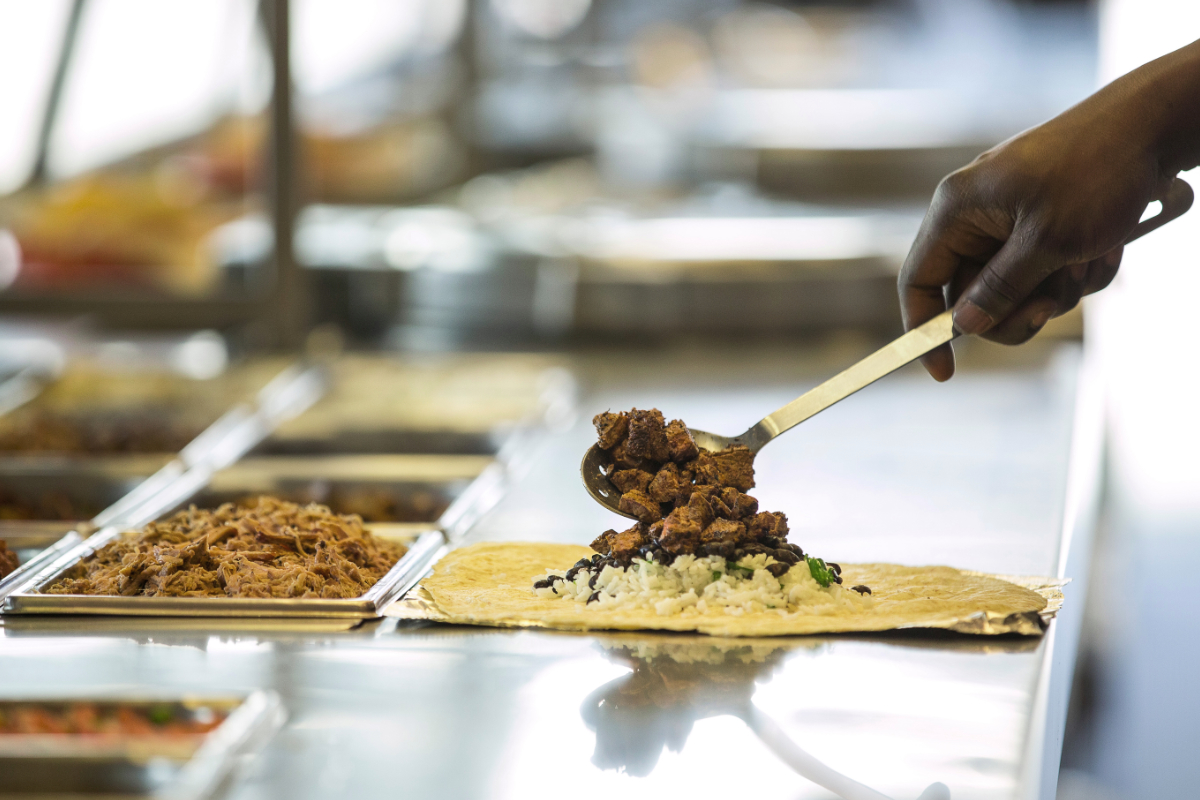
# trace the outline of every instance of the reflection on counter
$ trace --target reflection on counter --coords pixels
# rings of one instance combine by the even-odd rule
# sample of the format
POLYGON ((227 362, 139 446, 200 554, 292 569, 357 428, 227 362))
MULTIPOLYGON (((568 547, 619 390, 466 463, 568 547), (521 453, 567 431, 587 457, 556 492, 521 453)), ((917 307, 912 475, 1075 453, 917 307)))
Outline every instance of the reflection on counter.
MULTIPOLYGON (((629 666, 633 671, 596 689, 584 702, 581 711, 585 724, 596 733, 596 746, 592 761, 597 767, 643 778, 653 771, 664 748, 681 753, 696 720, 727 715, 743 721, 769 750, 801 776, 847 800, 889 800, 884 795, 832 769, 794 743, 776 722, 752 702, 758 682, 768 680, 793 648, 821 649, 821 641, 786 642, 733 640, 675 641, 667 638, 623 644, 603 637, 598 643, 608 658, 629 666)), ((950 792, 943 783, 932 783, 917 800, 950 800, 950 792)))

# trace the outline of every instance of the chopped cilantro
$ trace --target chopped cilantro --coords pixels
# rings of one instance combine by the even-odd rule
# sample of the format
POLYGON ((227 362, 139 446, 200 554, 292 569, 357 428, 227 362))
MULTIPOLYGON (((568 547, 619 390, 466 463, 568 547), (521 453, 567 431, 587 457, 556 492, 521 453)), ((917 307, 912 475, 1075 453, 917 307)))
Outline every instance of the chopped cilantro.
POLYGON ((836 581, 836 576, 832 569, 828 567, 822 559, 806 556, 806 560, 812 576, 817 583, 823 587, 828 587, 836 581))
POLYGON ((712 581, 717 581, 721 579, 722 573, 714 570, 712 573, 712 581))

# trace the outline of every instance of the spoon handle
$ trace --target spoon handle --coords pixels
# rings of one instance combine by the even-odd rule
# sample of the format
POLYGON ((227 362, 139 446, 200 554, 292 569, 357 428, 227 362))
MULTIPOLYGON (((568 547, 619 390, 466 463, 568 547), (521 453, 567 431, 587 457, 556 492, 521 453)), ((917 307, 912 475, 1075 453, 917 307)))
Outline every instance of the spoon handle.
MULTIPOLYGON (((952 310, 948 310, 910 331, 851 367, 764 418, 736 440, 745 444, 755 452, 775 437, 939 346, 951 341, 959 335, 953 327, 952 310)), ((1158 215, 1140 222, 1126 240, 1127 244, 1180 216, 1191 207, 1194 197, 1191 187, 1181 179, 1174 178, 1161 200, 1162 208, 1158 215)))
POLYGON ((889 344, 769 415, 752 427, 741 439, 756 451, 775 437, 941 345, 951 341, 959 334, 953 327, 952 311, 948 310, 901 336, 889 344))

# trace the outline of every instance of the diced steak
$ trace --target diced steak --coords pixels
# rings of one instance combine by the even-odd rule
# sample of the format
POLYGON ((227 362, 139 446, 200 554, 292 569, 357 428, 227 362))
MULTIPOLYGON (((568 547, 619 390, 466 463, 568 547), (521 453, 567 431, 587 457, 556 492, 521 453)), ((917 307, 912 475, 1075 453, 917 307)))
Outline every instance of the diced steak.
POLYGON ((667 439, 669 456, 672 461, 682 463, 695 459, 699 454, 699 449, 686 425, 680 420, 672 420, 666 427, 665 432, 667 439))
POLYGON ((648 493, 652 498, 661 503, 674 502, 685 489, 689 488, 683 479, 678 466, 673 463, 668 463, 654 476, 648 487, 648 493))
POLYGON ((664 419, 662 413, 656 409, 644 410, 633 409, 629 416, 629 432, 626 442, 629 453, 634 456, 660 463, 669 460, 669 452, 664 419))
POLYGON ((663 549, 674 554, 681 554, 694 553, 700 542, 700 538, 703 527, 700 523, 690 512, 689 507, 682 507, 671 512, 664 521, 662 533, 659 542, 663 549))
POLYGON ((655 476, 649 472, 633 469, 615 471, 609 478, 622 494, 632 491, 640 491, 645 492, 655 476))
POLYGON ((733 487, 744 492, 755 486, 753 462, 754 455, 749 449, 743 446, 734 446, 720 452, 712 454, 712 458, 717 468, 717 478, 714 482, 723 487, 733 487))
POLYGON ((742 523, 726 519, 717 519, 704 529, 701 535, 701 542, 707 544, 716 544, 739 545, 748 539, 746 526, 742 523))
POLYGON ((615 447, 611 452, 616 470, 634 469, 643 470, 653 473, 657 466, 651 461, 633 454, 629 449, 629 443, 627 439, 615 447))
POLYGON ((643 546, 650 543, 650 538, 640 523, 618 534, 612 540, 612 555, 622 561, 627 561, 633 558, 643 546))
POLYGON ((622 442, 628 434, 628 417, 624 412, 618 413, 604 412, 593 417, 593 422, 598 434, 598 445, 601 449, 610 450, 622 442))
POLYGON ((593 550, 603 555, 609 555, 612 548, 612 539, 619 534, 614 530, 610 528, 596 538, 590 545, 593 550))
POLYGON ((751 536, 759 540, 770 538, 786 539, 788 528, 786 515, 781 512, 761 512, 754 515, 747 526, 751 536))
POLYGON ((623 494, 618 505, 619 510, 632 515, 642 522, 648 524, 655 522, 662 518, 661 508, 657 502, 644 492, 635 490, 623 494))

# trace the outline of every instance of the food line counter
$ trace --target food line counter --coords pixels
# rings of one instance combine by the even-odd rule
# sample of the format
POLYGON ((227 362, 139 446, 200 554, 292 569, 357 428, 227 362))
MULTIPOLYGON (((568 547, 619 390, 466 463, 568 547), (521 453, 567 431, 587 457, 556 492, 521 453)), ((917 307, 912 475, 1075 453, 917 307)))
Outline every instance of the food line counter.
MULTIPOLYGON (((7 694, 42 695, 139 689, 217 694, 268 688, 280 694, 290 720, 231 791, 237 798, 358 796, 515 797, 562 791, 586 797, 745 794, 798 797, 1051 797, 1079 617, 1098 459, 1098 416, 1076 353, 1065 351, 1017 370, 965 372, 943 388, 912 372, 895 376, 806 424, 762 453, 758 467, 762 503, 790 514, 795 542, 840 559, 944 564, 999 573, 1071 576, 1065 608, 1044 637, 991 639, 927 634, 739 640, 641 633, 583 635, 445 627, 387 619, 339 632, 316 624, 92 619, 3 619, 0 670, 7 694)), ((781 380, 776 361, 732 352, 705 354, 702 374, 683 359, 580 357, 575 366, 588 383, 576 426, 543 442, 518 485, 470 531, 470 539, 545 539, 585 543, 613 522, 578 486, 577 460, 592 438, 587 418, 595 410, 653 404, 706 430, 735 430, 786 400, 848 358, 819 361, 780 351, 795 374, 781 380)))

